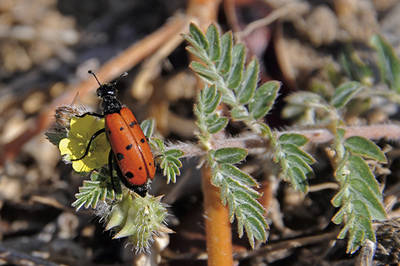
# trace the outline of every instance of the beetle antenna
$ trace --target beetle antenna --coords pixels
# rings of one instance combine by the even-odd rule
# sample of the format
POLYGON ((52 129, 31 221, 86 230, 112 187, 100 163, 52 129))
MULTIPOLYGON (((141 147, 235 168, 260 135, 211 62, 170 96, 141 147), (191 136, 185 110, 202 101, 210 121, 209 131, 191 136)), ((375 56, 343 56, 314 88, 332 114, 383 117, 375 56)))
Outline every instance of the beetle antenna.
POLYGON ((114 84, 118 84, 120 80, 128 75, 128 73, 127 72, 123 72, 115 81, 114 84))
POLYGON ((94 77, 99 85, 99 86, 103 86, 102 85, 99 81, 97 77, 93 71, 91 70, 89 70, 88 73, 94 76, 94 77))

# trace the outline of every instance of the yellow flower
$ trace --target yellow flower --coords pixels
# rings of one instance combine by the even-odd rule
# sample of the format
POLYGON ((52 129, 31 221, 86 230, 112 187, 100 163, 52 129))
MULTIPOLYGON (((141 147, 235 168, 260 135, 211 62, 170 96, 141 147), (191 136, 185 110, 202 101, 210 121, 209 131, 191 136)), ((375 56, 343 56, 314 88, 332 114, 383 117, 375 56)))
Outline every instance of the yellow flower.
MULTIPOLYGON (((59 143, 59 148, 62 155, 66 155, 65 159, 70 161, 72 159, 80 158, 84 153, 92 135, 99 130, 105 127, 104 119, 99 119, 93 116, 88 115, 83 117, 72 117, 70 123, 70 129, 68 133, 68 137, 63 139, 59 143)), ((110 150, 110 146, 105 133, 103 133, 96 137, 92 142, 88 153, 82 160, 72 161, 72 167, 77 172, 90 172, 91 170, 100 168, 108 163, 108 155, 110 150)))

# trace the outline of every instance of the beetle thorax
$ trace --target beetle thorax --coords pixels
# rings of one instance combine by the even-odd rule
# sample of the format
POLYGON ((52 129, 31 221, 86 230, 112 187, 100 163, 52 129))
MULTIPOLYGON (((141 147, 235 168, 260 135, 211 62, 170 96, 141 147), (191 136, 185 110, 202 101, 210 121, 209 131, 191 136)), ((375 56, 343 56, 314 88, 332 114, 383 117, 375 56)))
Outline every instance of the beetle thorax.
POLYGON ((117 99, 115 96, 103 96, 102 99, 103 100, 102 103, 103 113, 106 114, 117 113, 121 110, 122 106, 122 105, 117 99))

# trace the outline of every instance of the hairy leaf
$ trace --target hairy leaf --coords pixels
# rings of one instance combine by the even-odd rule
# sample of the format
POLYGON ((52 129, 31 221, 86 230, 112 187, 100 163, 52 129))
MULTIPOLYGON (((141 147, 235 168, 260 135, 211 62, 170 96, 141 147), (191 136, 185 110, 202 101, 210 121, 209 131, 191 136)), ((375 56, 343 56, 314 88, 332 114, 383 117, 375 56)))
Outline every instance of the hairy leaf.
POLYGON ((246 158, 247 154, 247 152, 245 149, 233 147, 229 147, 227 148, 223 148, 216 150, 213 154, 214 159, 219 163, 225 163, 234 164, 239 162, 246 158))
POLYGON ((178 158, 182 157, 184 154, 181 150, 175 149, 171 149, 165 152, 165 156, 172 156, 178 158))
POLYGON ((216 164, 214 168, 212 168, 213 173, 212 178, 212 183, 221 189, 221 198, 224 205, 228 204, 229 211, 231 222, 235 216, 236 217, 238 226, 238 231, 240 238, 243 234, 243 229, 245 230, 251 246, 254 247, 255 240, 260 241, 265 241, 267 236, 266 228, 268 227, 264 217, 264 210, 261 204, 257 200, 259 194, 250 186, 257 183, 252 178, 237 168, 230 164, 216 164))
POLYGON ((258 61, 254 58, 248 65, 246 71, 244 75, 243 81, 240 85, 236 90, 237 97, 240 104, 246 104, 250 101, 253 96, 256 89, 258 79, 259 67, 258 61))
POLYGON ((171 182, 171 180, 174 184, 176 181, 176 176, 180 176, 180 169, 182 166, 182 162, 178 159, 184 155, 184 153, 183 152, 177 149, 172 149, 167 151, 166 151, 162 154, 159 156, 161 157, 160 168, 163 169, 163 175, 167 177, 167 184, 171 182))
POLYGON ((232 39, 232 34, 233 33, 229 32, 224 34, 221 38, 221 56, 216 66, 218 71, 222 73, 228 73, 229 69, 231 68, 232 56, 232 48, 233 44, 232 39))
POLYGON ((336 108, 341 108, 345 106, 361 89, 361 84, 358 82, 354 81, 350 81, 343 84, 338 87, 335 91, 333 96, 331 100, 331 104, 336 108))
POLYGON ((219 79, 219 78, 218 74, 208 68, 199 62, 194 61, 190 64, 190 68, 200 76, 204 80, 209 83, 213 83, 215 81, 219 79))
POLYGON ((50 142, 58 147, 58 146, 60 142, 63 138, 67 138, 68 136, 67 131, 65 130, 61 131, 47 131, 45 134, 45 135, 50 142))
POLYGON ((400 61, 391 45, 386 42, 382 37, 378 35, 374 35, 371 39, 370 43, 371 43, 372 47, 377 51, 378 55, 378 59, 379 67, 382 78, 387 85, 393 90, 400 92, 400 61))
POLYGON ((229 121, 226 117, 221 117, 213 116, 212 118, 207 120, 208 130, 209 133, 214 134, 220 131, 225 128, 229 121))
POLYGON ((142 121, 141 125, 140 125, 143 132, 146 137, 147 138, 151 138, 151 137, 153 134, 155 123, 153 119, 150 119, 142 121))
POLYGON ((368 239, 375 242, 375 237, 372 225, 372 220, 382 220, 386 219, 386 214, 382 204, 382 196, 378 184, 364 160, 360 156, 354 155, 348 155, 343 159, 345 160, 337 170, 336 173, 341 184, 341 188, 332 200, 332 204, 337 207, 342 205, 338 213, 332 218, 333 222, 338 224, 344 221, 345 225, 338 237, 343 239, 348 233, 349 237, 347 251, 353 253, 368 239))
POLYGON ((187 49, 186 50, 202 61, 205 62, 209 61, 208 60, 208 55, 202 50, 197 49, 193 46, 189 46, 185 48, 187 49))
POLYGON ((311 166, 309 166, 315 162, 314 158, 309 154, 299 148, 305 144, 306 144, 307 140, 305 137, 297 134, 284 134, 279 137, 277 144, 277 149, 275 155, 275 161, 279 162, 282 168, 284 178, 289 181, 294 187, 294 188, 304 192, 307 191, 308 186, 307 181, 308 177, 313 174, 311 166))
POLYGON ((207 91, 204 93, 207 93, 203 103, 205 106, 204 110, 206 114, 210 114, 214 112, 218 108, 216 107, 220 104, 221 98, 221 93, 218 91, 217 90, 215 86, 214 85, 205 89, 207 91))
POLYGON ((235 166, 231 164, 230 164, 225 163, 220 165, 220 168, 221 174, 227 177, 233 178, 238 182, 246 186, 254 186, 258 187, 258 185, 256 181, 249 175, 245 173, 235 166))
POLYGON ((315 161, 315 159, 310 155, 304 151, 299 148, 298 145, 293 144, 289 143, 291 144, 282 144, 282 149, 284 153, 288 155, 292 155, 298 157, 304 161, 309 164, 313 164, 315 161))
POLYGON ((191 42, 192 45, 196 45, 198 47, 202 49, 207 50, 209 45, 207 40, 200 28, 193 23, 191 23, 189 27, 189 29, 190 35, 187 36, 189 39, 190 37, 193 42, 193 43, 191 42))
POLYGON ((230 70, 226 78, 228 88, 233 89, 237 88, 239 85, 242 79, 242 75, 244 67, 245 53, 245 49, 243 44, 238 44, 234 46, 232 53, 232 65, 230 70))
POLYGON ((208 41, 209 45, 209 47, 207 51, 209 57, 211 61, 215 62, 219 59, 221 51, 220 42, 220 38, 218 29, 216 25, 215 24, 211 24, 208 28, 206 33, 206 37, 208 41))
POLYGON ((291 133, 289 134, 282 134, 279 138, 279 142, 282 144, 292 144, 296 146, 301 146, 305 145, 308 141, 308 139, 304 136, 300 134, 291 133))
MULTIPOLYGON (((76 208, 77 211, 84 206, 86 208, 92 207, 94 210, 97 206, 99 201, 105 201, 106 199, 113 200, 116 196, 112 187, 110 178, 108 172, 102 169, 101 172, 92 172, 90 176, 91 180, 83 180, 83 186, 79 187, 79 193, 75 194, 76 199, 71 205, 76 208)), ((121 191, 120 183, 117 181, 114 186, 118 186, 117 191, 121 191)))
POLYGON ((248 118, 249 114, 247 110, 248 109, 243 106, 238 106, 231 109, 231 116, 233 120, 240 120, 248 118))
POLYGON ((266 115, 270 110, 277 96, 278 91, 280 86, 280 82, 274 81, 265 82, 262 86, 257 89, 253 98, 249 105, 249 111, 254 119, 259 119, 266 115))
POLYGON ((344 142, 344 146, 353 153, 361 156, 366 158, 373 159, 377 161, 382 163, 386 163, 387 161, 385 155, 375 143, 369 140, 359 136, 354 136, 349 138, 344 142))
POLYGON ((373 73, 370 67, 367 66, 356 53, 353 48, 347 46, 344 50, 339 59, 342 66, 348 77, 352 80, 358 81, 364 84, 371 86, 373 81, 373 73))

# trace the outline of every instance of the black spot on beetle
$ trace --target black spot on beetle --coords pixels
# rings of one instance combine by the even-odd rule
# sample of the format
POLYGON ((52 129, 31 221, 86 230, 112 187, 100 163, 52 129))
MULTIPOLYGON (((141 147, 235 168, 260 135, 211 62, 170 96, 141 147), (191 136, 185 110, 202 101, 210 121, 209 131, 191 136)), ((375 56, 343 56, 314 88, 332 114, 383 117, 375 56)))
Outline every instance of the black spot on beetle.
POLYGON ((120 131, 122 131, 124 128, 125 127, 120 127, 120 131))
POLYGON ((139 169, 140 170, 144 169, 140 166, 139 169))
POLYGON ((139 141, 141 141, 141 143, 145 143, 145 139, 143 138, 139 141))
POLYGON ((150 162, 149 165, 150 166, 153 164, 150 162))
POLYGON ((111 130, 109 130, 107 131, 110 136, 112 132, 111 131, 111 130))
POLYGON ((135 121, 131 121, 133 122, 130 122, 129 126, 132 127, 133 127, 138 123, 135 121))
POLYGON ((124 155, 120 153, 117 153, 117 159, 120 160, 124 159, 124 155))
POLYGON ((130 172, 126 172, 125 175, 127 178, 133 178, 134 177, 133 173, 129 171, 130 172))
POLYGON ((126 150, 130 150, 131 149, 133 145, 131 144, 130 144, 126 146, 126 150))

